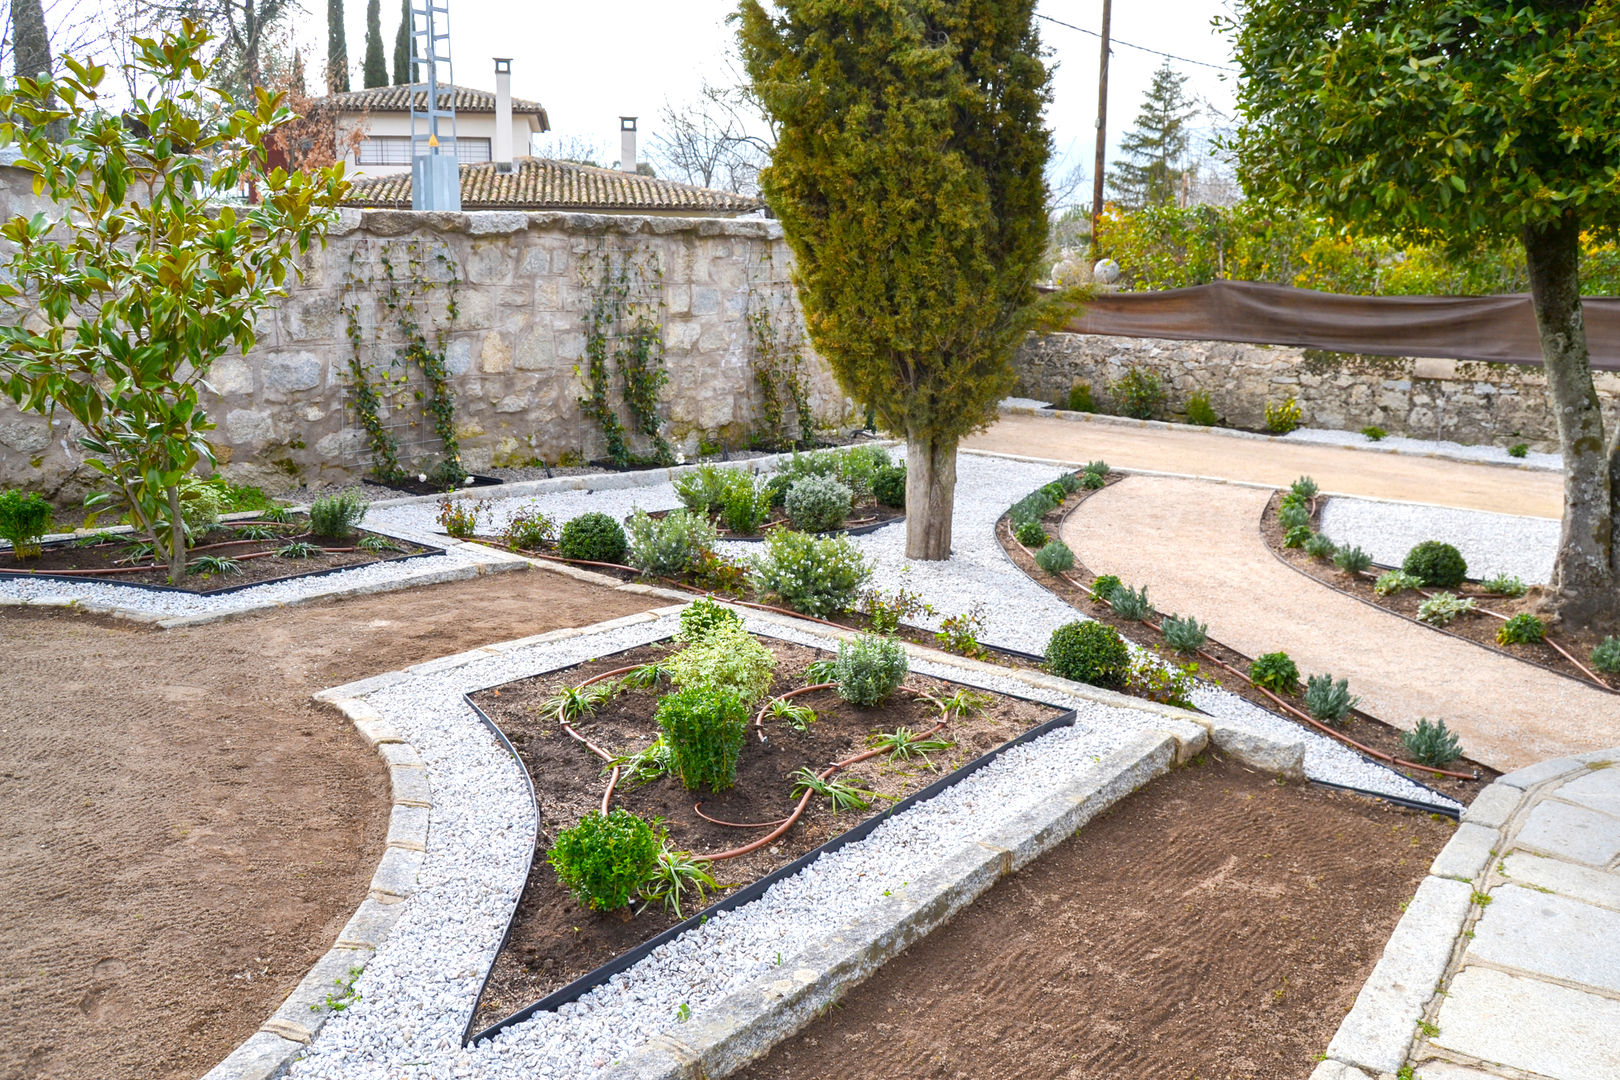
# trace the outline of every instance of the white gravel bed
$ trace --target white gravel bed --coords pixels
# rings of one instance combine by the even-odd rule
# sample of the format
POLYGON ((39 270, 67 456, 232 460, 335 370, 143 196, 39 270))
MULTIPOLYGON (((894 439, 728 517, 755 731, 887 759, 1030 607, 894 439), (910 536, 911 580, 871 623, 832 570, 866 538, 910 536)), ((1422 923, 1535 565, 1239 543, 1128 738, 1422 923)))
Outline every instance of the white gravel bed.
POLYGON ((1321 510, 1321 530, 1337 543, 1360 546, 1379 564, 1399 567, 1410 548, 1425 540, 1439 540, 1455 545, 1466 559, 1470 578, 1484 578, 1500 573, 1517 576, 1527 584, 1544 584, 1550 581, 1561 528, 1558 520, 1335 495, 1327 500, 1321 510))
POLYGON ((1480 444, 1464 444, 1446 440, 1430 440, 1391 435, 1375 442, 1360 433, 1333 429, 1302 428, 1281 437, 1285 441, 1352 447, 1382 452, 1432 456, 1455 460, 1502 464, 1552 471, 1562 471, 1562 458, 1560 454, 1531 451, 1523 458, 1514 458, 1505 447, 1480 444))
MULTIPOLYGON (((588 1078, 655 1034, 678 1031, 680 1007, 695 1011, 753 980, 859 916, 887 892, 906 887, 964 844, 993 832, 1153 724, 1151 714, 1076 700, 1078 723, 1015 749, 960 784, 884 823, 867 838, 839 850, 770 889, 763 898, 701 925, 561 1011, 539 1015, 478 1046, 462 1049, 458 1038, 522 885, 523 860, 534 836, 534 816, 521 775, 461 700, 460 694, 666 637, 678 626, 673 615, 555 643, 537 644, 390 685, 366 697, 417 749, 432 774, 434 798, 426 862, 410 906, 356 984, 360 1002, 330 1019, 290 1075, 348 1080, 401 1077, 588 1078)), ((795 633, 767 620, 750 620, 751 630, 825 646, 829 641, 810 630, 795 633)), ((970 673, 939 664, 936 673, 972 682, 970 673)))

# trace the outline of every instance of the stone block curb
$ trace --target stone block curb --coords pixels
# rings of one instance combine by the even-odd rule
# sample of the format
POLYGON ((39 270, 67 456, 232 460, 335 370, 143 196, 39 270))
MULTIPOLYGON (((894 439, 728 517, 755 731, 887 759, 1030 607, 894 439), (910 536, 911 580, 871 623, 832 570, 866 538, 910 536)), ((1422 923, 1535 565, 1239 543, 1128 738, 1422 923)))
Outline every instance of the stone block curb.
POLYGON ((1429 874, 1436 877, 1453 879, 1473 883, 1478 881, 1491 864, 1491 859, 1497 852, 1501 837, 1500 829, 1473 823, 1462 823, 1430 866, 1429 874))
POLYGON ((1584 767, 1583 763, 1575 758, 1565 757, 1543 761, 1500 776, 1496 783, 1520 790, 1522 792, 1548 781, 1553 780, 1584 767))

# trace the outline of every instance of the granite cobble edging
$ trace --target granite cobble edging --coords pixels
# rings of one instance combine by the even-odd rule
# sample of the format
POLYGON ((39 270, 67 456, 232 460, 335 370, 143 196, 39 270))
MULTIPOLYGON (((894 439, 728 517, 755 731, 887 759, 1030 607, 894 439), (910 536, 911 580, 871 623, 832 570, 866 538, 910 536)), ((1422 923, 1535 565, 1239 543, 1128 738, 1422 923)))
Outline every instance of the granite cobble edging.
POLYGON ((1333 1039, 1311 1080, 1381 1080, 1398 1072, 1419 1080, 1517 1080, 1528 1075, 1555 1080, 1620 1080, 1620 1056, 1612 1037, 1620 1021, 1620 747, 1540 762, 1501 777, 1474 800, 1450 842, 1436 857, 1368 981, 1333 1039))

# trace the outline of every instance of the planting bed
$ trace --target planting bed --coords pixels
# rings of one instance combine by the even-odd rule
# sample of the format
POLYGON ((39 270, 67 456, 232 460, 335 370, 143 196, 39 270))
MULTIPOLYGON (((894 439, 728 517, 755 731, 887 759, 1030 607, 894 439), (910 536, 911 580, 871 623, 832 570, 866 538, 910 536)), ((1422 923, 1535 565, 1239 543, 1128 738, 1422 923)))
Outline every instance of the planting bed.
MULTIPOLYGON (((861 535, 904 520, 905 510, 888 507, 871 500, 856 503, 840 528, 830 530, 823 535, 845 534, 861 535)), ((749 534, 737 533, 730 529, 722 516, 710 515, 721 539, 747 542, 763 540, 773 529, 793 527, 785 511, 779 507, 772 507, 769 516, 756 532, 749 534)), ((650 513, 652 518, 663 518, 672 511, 663 510, 650 513)))
POLYGON ((1216 760, 1157 779, 1052 851, 1002 882, 948 924, 895 959, 816 1021, 737 1076, 749 1080, 796 1080, 845 1075, 856 1061, 864 1075, 901 1078, 1204 1078, 1305 1080, 1360 989, 1430 861, 1454 832, 1450 824, 1353 797, 1288 784, 1216 760))
MULTIPOLYGON (((812 797, 804 814, 787 832, 759 849, 711 865, 720 888, 701 903, 688 899, 679 915, 662 904, 636 902, 629 913, 596 913, 577 903, 539 853, 550 847, 559 832, 602 805, 606 779, 602 761, 558 723, 555 711, 542 707, 556 692, 607 672, 662 660, 672 647, 654 643, 475 693, 469 698, 507 734, 534 782, 539 816, 539 848, 507 943, 494 966, 471 1028, 480 1031, 663 932, 704 906, 772 873, 963 765, 1059 714, 1055 708, 987 692, 983 711, 953 716, 936 736, 952 746, 899 761, 884 752, 848 766, 836 776, 871 791, 866 805, 834 813, 826 799, 812 797)), ((793 698, 818 715, 803 733, 771 717, 750 731, 739 760, 735 788, 719 794, 689 791, 670 775, 641 785, 624 778, 615 785, 611 804, 663 822, 673 847, 701 858, 741 848, 769 836, 801 800, 792 776, 805 766, 815 771, 869 751, 868 737, 903 727, 920 734, 935 727, 942 710, 918 692, 944 700, 961 687, 914 673, 884 705, 864 709, 845 702, 828 688, 793 698), (740 829, 719 822, 759 825, 740 829)), ((652 717, 667 683, 654 690, 625 689, 577 725, 581 735, 612 753, 631 753, 650 744, 658 731, 652 717)), ((771 697, 806 685, 805 673, 811 662, 832 658, 827 652, 773 638, 760 638, 777 660, 771 697)))
MULTIPOLYGON (((1310 556, 1303 549, 1284 547, 1284 530, 1276 518, 1281 493, 1276 494, 1268 504, 1259 527, 1266 546, 1287 565, 1339 591, 1440 632, 1465 639, 1502 654, 1534 664, 1604 690, 1620 693, 1620 678, 1603 675, 1592 668, 1588 658, 1603 636, 1589 631, 1559 629, 1542 642, 1499 644, 1495 635, 1506 619, 1522 612, 1536 614, 1538 601, 1534 593, 1515 598, 1489 592, 1477 581, 1470 580, 1448 591, 1461 598, 1472 598, 1477 606, 1474 611, 1462 613, 1442 627, 1418 620, 1419 605, 1442 590, 1431 588, 1406 590, 1382 597, 1372 588, 1379 572, 1390 567, 1377 567, 1354 575, 1343 571, 1332 562, 1310 556)), ((1312 515, 1312 529, 1319 527, 1322 501, 1318 499, 1312 515)))
POLYGON ((497 477, 479 474, 467 474, 462 483, 447 486, 443 483, 424 478, 422 473, 402 479, 389 481, 372 478, 369 483, 386 490, 413 496, 424 496, 451 493, 467 489, 497 486, 504 484, 505 480, 497 477))

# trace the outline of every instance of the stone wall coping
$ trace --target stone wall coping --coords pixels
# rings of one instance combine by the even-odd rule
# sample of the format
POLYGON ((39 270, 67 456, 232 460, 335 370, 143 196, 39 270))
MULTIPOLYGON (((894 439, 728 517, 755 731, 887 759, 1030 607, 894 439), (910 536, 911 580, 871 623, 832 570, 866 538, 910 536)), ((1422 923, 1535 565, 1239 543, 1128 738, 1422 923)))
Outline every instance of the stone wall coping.
POLYGON ((670 235, 689 233, 706 237, 736 237, 767 240, 781 239, 785 233, 776 219, 741 217, 671 216, 635 214, 600 214, 566 211, 532 211, 502 210, 458 212, 344 208, 330 234, 343 236, 357 231, 390 237, 421 231, 483 235, 511 234, 522 230, 564 228, 575 234, 670 235))

